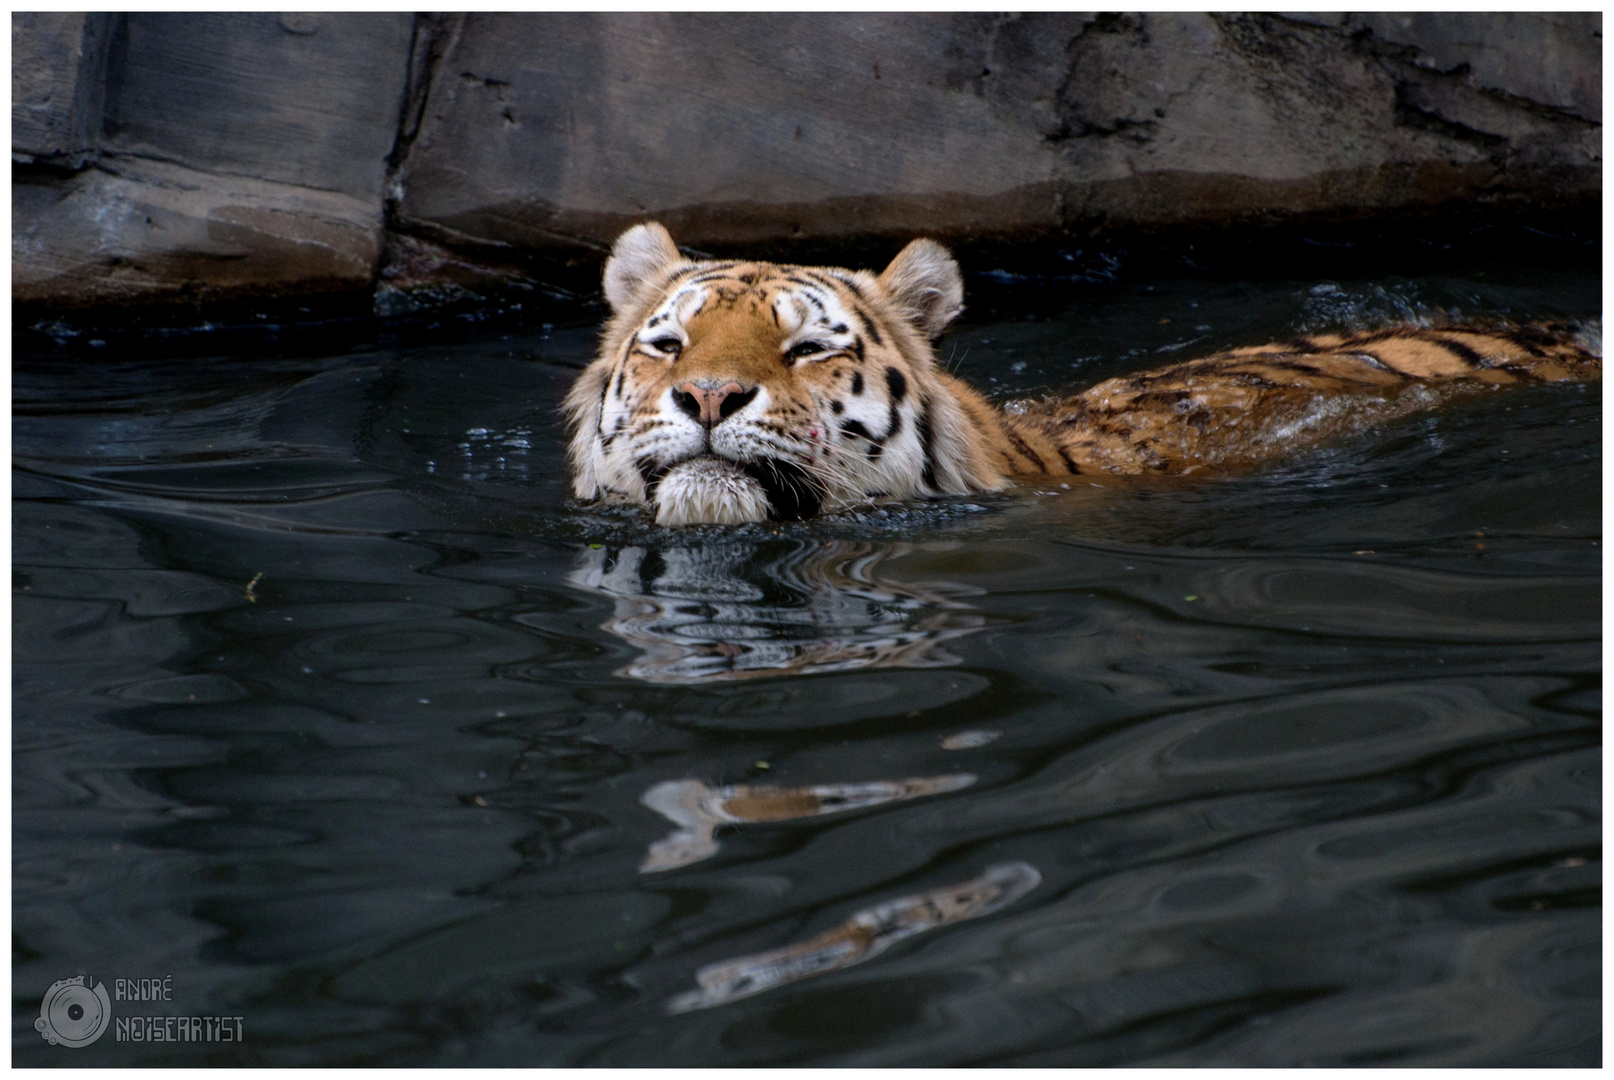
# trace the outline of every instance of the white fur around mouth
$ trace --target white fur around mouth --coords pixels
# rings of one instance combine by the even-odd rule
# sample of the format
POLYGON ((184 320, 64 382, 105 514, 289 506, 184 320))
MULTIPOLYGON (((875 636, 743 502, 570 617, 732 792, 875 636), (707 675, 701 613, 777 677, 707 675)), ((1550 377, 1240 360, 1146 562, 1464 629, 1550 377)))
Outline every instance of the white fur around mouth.
POLYGON ((769 510, 768 498, 762 486, 733 462, 710 455, 702 455, 677 464, 662 478, 655 495, 656 523, 667 526, 702 524, 733 525, 766 520, 769 510))

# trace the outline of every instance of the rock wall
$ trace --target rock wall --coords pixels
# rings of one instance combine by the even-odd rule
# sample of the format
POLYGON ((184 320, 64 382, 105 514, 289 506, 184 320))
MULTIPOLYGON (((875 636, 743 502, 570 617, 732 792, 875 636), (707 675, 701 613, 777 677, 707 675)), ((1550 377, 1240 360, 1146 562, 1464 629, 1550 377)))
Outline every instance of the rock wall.
POLYGON ((1594 206, 1600 193, 1601 27, 1600 14, 1256 15, 901 14, 79 15, 13 15, 14 299, 49 306, 319 293, 381 295, 385 307, 418 290, 540 273, 543 258, 595 258, 624 225, 656 216, 690 247, 791 246, 925 233, 951 239, 1343 218, 1459 206, 1594 206))

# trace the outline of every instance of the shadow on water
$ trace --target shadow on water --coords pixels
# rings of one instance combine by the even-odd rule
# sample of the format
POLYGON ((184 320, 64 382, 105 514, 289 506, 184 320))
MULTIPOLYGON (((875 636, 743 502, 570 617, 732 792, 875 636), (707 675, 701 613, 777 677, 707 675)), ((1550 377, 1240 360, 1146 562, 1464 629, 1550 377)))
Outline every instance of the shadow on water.
MULTIPOLYGON (((647 1065, 1592 1064, 1600 1059, 1600 388, 1554 386, 1487 396, 1320 448, 1248 477, 1194 484, 1031 483, 989 498, 867 509, 801 525, 667 531, 635 515, 568 504, 555 406, 595 341, 592 327, 560 328, 322 357, 185 359, 116 354, 95 368, 25 359, 14 384, 14 1054, 20 1064, 386 1063, 647 1065), (99 1041, 78 1051, 46 1046, 32 1026, 46 987, 82 972, 103 980, 172 976, 172 1001, 113 1003, 116 1015, 242 1016, 240 1044, 99 1041)), ((1142 282, 1095 292, 1040 283, 1025 310, 988 280, 975 319, 943 342, 950 365, 1004 401, 1207 350, 1318 328, 1448 314, 1596 315, 1595 273, 1492 267, 1489 276, 1320 282, 1142 282)))

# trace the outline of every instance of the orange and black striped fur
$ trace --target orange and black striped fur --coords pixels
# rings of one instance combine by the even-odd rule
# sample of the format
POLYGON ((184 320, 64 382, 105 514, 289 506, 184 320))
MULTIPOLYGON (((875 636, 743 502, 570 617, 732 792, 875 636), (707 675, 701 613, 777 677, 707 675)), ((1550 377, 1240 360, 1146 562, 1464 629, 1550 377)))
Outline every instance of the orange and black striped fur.
POLYGON ((1600 345, 1564 326, 1537 326, 1494 330, 1404 327, 1368 333, 1317 335, 1220 354, 1103 382, 1073 397, 999 409, 936 363, 931 343, 962 308, 962 284, 956 262, 932 240, 913 241, 883 273, 750 262, 685 260, 661 225, 648 223, 621 235, 606 266, 605 289, 613 309, 600 352, 567 396, 575 495, 645 505, 666 525, 793 519, 878 500, 975 493, 1002 489, 1016 476, 1181 474, 1253 466, 1315 441, 1432 406, 1457 394, 1508 384, 1600 378, 1600 345))

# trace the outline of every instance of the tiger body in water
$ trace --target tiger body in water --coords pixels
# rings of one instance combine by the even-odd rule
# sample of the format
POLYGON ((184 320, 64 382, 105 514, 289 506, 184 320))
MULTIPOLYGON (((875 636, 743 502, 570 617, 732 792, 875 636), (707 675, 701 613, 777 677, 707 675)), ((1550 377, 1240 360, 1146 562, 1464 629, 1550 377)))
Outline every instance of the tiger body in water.
POLYGON ((1094 478, 1227 471, 1256 465, 1310 443, 1433 406, 1454 396, 1501 385, 1601 378, 1600 342, 1565 325, 1497 329, 1401 327, 1371 332, 1303 336, 1271 345, 1243 348, 1105 381, 1075 396, 999 408, 937 364, 932 344, 962 308, 962 281, 956 261, 936 242, 916 239, 882 273, 728 260, 686 260, 660 224, 629 228, 617 241, 605 270, 605 292, 613 311, 598 354, 566 398, 574 495, 644 505, 662 525, 792 520, 872 502, 1003 490, 1017 477, 1094 478))

